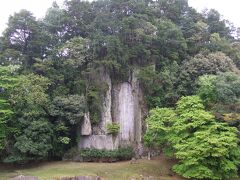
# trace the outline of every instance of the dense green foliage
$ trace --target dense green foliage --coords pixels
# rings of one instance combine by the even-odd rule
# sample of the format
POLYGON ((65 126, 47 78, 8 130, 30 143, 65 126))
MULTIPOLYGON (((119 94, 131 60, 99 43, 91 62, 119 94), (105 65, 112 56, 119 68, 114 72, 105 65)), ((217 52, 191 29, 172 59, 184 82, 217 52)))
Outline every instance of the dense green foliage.
POLYGON ((114 150, 108 150, 90 149, 84 149, 82 150, 72 149, 64 155, 64 157, 66 160, 70 160, 86 162, 113 162, 121 160, 129 160, 134 156, 134 152, 132 148, 130 147, 124 147, 126 148, 121 148, 114 150))
POLYGON ((173 166, 173 170, 177 173, 187 178, 208 179, 222 179, 236 177, 240 161, 239 156, 240 150, 238 145, 237 130, 235 127, 230 127, 225 123, 219 122, 215 120, 213 115, 205 110, 201 100, 198 96, 188 96, 180 99, 177 103, 176 111, 168 108, 157 108, 150 111, 150 115, 147 119, 148 129, 145 135, 145 140, 148 146, 152 145, 163 146, 168 155, 175 157, 179 160, 179 163, 173 166))
POLYGON ((200 77, 198 85, 199 83, 198 93, 200 97, 204 100, 207 105, 215 103, 228 105, 226 104, 233 104, 238 105, 236 104, 240 102, 240 90, 239 92, 240 84, 240 76, 234 73, 228 72, 226 73, 221 73, 217 75, 205 75, 200 77))
POLYGON ((196 80, 197 80, 199 76, 201 76, 205 74, 216 74, 220 72, 228 72, 228 71, 232 72, 239 73, 238 70, 232 60, 224 54, 220 52, 215 52, 217 53, 212 53, 207 55, 199 54, 189 61, 183 64, 180 74, 181 85, 179 85, 179 91, 186 95, 194 93, 195 90, 196 92, 196 80))
POLYGON ((7 146, 7 140, 8 136, 15 132, 16 129, 12 128, 9 126, 11 123, 14 117, 13 115, 14 115, 13 109, 10 104, 9 97, 10 99, 10 93, 16 85, 18 83, 18 79, 15 76, 14 70, 15 71, 17 67, 15 66, 11 66, 7 67, 1 66, 0 69, 0 88, 1 86, 0 95, 0 152, 6 148, 7 146))
POLYGON ((120 129, 120 125, 117 123, 110 123, 108 124, 107 125, 107 131, 109 134, 113 134, 114 135, 118 134, 118 133, 120 129))
MULTIPOLYGON (((227 178, 236 174, 237 167, 236 129, 229 126, 221 121, 225 117, 232 115, 237 119, 240 112, 240 82, 239 78, 240 56, 240 39, 238 31, 226 20, 222 19, 220 13, 212 9, 199 13, 193 8, 188 6, 188 0, 100 0, 91 2, 79 0, 66 0, 63 7, 59 7, 56 2, 48 10, 44 18, 37 20, 28 10, 22 10, 9 17, 8 25, 0 38, 0 160, 7 162, 25 162, 31 160, 59 159, 79 141, 77 132, 85 112, 90 112, 92 126, 98 124, 101 116, 103 98, 109 86, 101 81, 104 73, 109 75, 113 84, 129 81, 133 69, 138 71, 137 75, 149 109, 153 109, 147 121, 149 125, 145 137, 146 144, 150 147, 155 146, 160 147, 169 155, 175 155, 179 160, 179 164, 174 166, 174 170, 185 177, 202 178, 227 178), (179 100, 183 96, 195 95, 199 95, 200 99, 193 96, 179 100), (201 154, 195 150, 203 146, 201 154), (213 147, 216 138, 220 141, 213 147), (205 112, 202 102, 208 110, 205 112), (219 114, 215 118, 212 114, 219 114), (177 101, 177 108, 174 109, 177 101)), ((119 127, 114 125, 108 128, 110 133, 117 134, 119 127)), ((240 126, 232 123, 230 126, 240 126)))

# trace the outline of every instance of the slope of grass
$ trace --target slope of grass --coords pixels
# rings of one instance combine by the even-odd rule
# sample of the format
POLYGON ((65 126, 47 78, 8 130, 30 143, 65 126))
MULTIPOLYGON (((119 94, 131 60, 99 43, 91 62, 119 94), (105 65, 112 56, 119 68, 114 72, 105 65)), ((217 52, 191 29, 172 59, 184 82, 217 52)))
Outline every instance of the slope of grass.
POLYGON ((171 171, 169 170, 171 166, 172 162, 162 157, 151 161, 145 160, 138 160, 137 163, 131 164, 130 161, 113 163, 86 163, 64 162, 51 162, 42 164, 32 167, 28 168, 24 167, 20 168, 12 168, 0 167, 0 179, 5 180, 11 177, 22 174, 25 175, 30 175, 39 177, 40 180, 53 180, 57 179, 61 177, 65 177, 83 175, 93 175, 102 177, 106 180, 117 180, 140 179, 150 179, 173 180, 181 180, 182 178, 173 175, 171 171))

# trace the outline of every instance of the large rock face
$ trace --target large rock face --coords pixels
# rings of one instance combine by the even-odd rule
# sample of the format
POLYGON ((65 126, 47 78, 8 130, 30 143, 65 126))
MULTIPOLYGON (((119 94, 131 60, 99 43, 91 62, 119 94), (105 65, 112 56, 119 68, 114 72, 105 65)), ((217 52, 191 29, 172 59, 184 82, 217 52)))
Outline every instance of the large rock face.
POLYGON ((98 129, 91 134, 86 136, 87 133, 83 133, 85 128, 82 128, 82 135, 86 135, 80 137, 79 148, 85 148, 108 149, 108 150, 117 148, 120 146, 127 146, 140 145, 142 136, 142 123, 144 111, 145 107, 143 101, 143 94, 139 85, 137 78, 137 71, 134 71, 130 76, 128 82, 124 82, 112 85, 111 79, 107 73, 102 73, 101 78, 102 82, 108 85, 108 89, 103 97, 102 111, 100 123, 97 127, 92 127, 92 129, 98 129), (108 134, 107 133, 106 125, 113 122, 117 122, 120 126, 120 130, 117 136, 113 136, 108 134))
POLYGON ((132 85, 129 83, 125 83, 127 82, 120 84, 120 90, 118 96, 118 101, 114 103, 118 104, 117 107, 119 109, 117 109, 119 112, 117 117, 116 115, 116 121, 119 122, 120 126, 120 132, 119 137, 121 141, 128 141, 126 142, 134 141, 134 117, 134 105, 133 96, 132 85))
POLYGON ((88 136, 84 136, 80 138, 79 147, 85 149, 87 148, 100 149, 112 150, 117 148, 117 144, 116 146, 115 143, 114 143, 112 135, 92 135, 88 136))

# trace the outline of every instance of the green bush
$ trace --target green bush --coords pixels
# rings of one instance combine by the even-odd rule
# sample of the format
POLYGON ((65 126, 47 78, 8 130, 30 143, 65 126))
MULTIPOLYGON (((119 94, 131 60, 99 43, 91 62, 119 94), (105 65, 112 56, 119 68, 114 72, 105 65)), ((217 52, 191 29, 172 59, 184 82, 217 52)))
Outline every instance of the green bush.
POLYGON ((80 150, 79 154, 81 155, 79 156, 83 158, 83 161, 105 161, 109 162, 123 160, 128 160, 132 158, 134 154, 133 151, 133 149, 129 147, 130 148, 122 148, 114 150, 106 150, 90 149, 80 150))
POLYGON ((134 152, 132 148, 130 147, 126 148, 119 148, 117 151, 117 158, 120 160, 127 160, 131 159, 134 155, 134 152))
POLYGON ((145 137, 145 143, 149 146, 156 145, 171 151, 172 157, 175 157, 178 161, 178 163, 174 165, 172 169, 178 174, 186 178, 193 179, 228 179, 237 177, 237 173, 240 162, 240 153, 237 135, 237 129, 234 127, 230 127, 227 123, 223 123, 216 120, 210 112, 205 111, 202 101, 198 96, 186 96, 188 97, 183 97, 178 101, 176 110, 168 108, 157 108, 150 111, 150 116, 146 119, 148 127, 145 137))
POLYGON ((117 123, 110 123, 108 124, 107 125, 107 133, 109 134, 113 134, 114 135, 118 134, 118 133, 120 129, 120 125, 117 123))
POLYGON ((71 149, 68 153, 65 154, 64 159, 68 160, 72 160, 76 157, 82 161, 87 162, 112 162, 124 160, 128 160, 132 158, 134 156, 134 152, 132 148, 131 147, 127 147, 125 148, 121 148, 114 150, 108 150, 90 149, 86 149, 78 150, 75 148, 71 149))

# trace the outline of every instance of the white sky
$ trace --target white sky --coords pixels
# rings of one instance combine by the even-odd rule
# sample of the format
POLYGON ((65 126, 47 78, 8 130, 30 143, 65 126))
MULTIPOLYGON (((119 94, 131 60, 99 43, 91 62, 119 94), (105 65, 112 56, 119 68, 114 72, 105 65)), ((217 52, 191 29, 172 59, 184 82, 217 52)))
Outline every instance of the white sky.
MULTIPOLYGON (((43 17, 46 11, 50 6, 51 8, 52 3, 54 0, 5 0, 1 2, 0 11, 0 33, 6 28, 6 24, 8 20, 9 15, 13 15, 15 13, 13 12, 18 12, 22 9, 26 9, 30 11, 34 14, 35 17, 39 18, 43 17)), ((200 11, 205 8, 209 8, 207 9, 213 8, 217 10, 222 14, 224 18, 229 20, 235 24, 235 26, 240 27, 240 11, 239 9, 240 5, 240 1, 238 0, 189 0, 189 5, 195 8, 199 11, 200 11)), ((60 5, 64 0, 56 0, 60 5)))
POLYGON ((240 27, 240 11, 239 9, 240 5, 240 1, 238 0, 189 0, 189 5, 195 8, 200 12, 205 8, 212 9, 210 8, 215 9, 223 16, 223 18, 228 20, 233 23, 236 27, 240 27))
MULTIPOLYGON (((50 8, 54 0, 4 0, 2 2, 1 0, 0 13, 0 34, 3 32, 7 25, 6 25, 8 21, 9 16, 14 14, 14 12, 18 12, 22 9, 26 9, 33 13, 34 16, 38 18, 43 18, 48 8, 50 8)), ((61 3, 65 0, 55 0, 58 4, 63 4, 61 3)))

